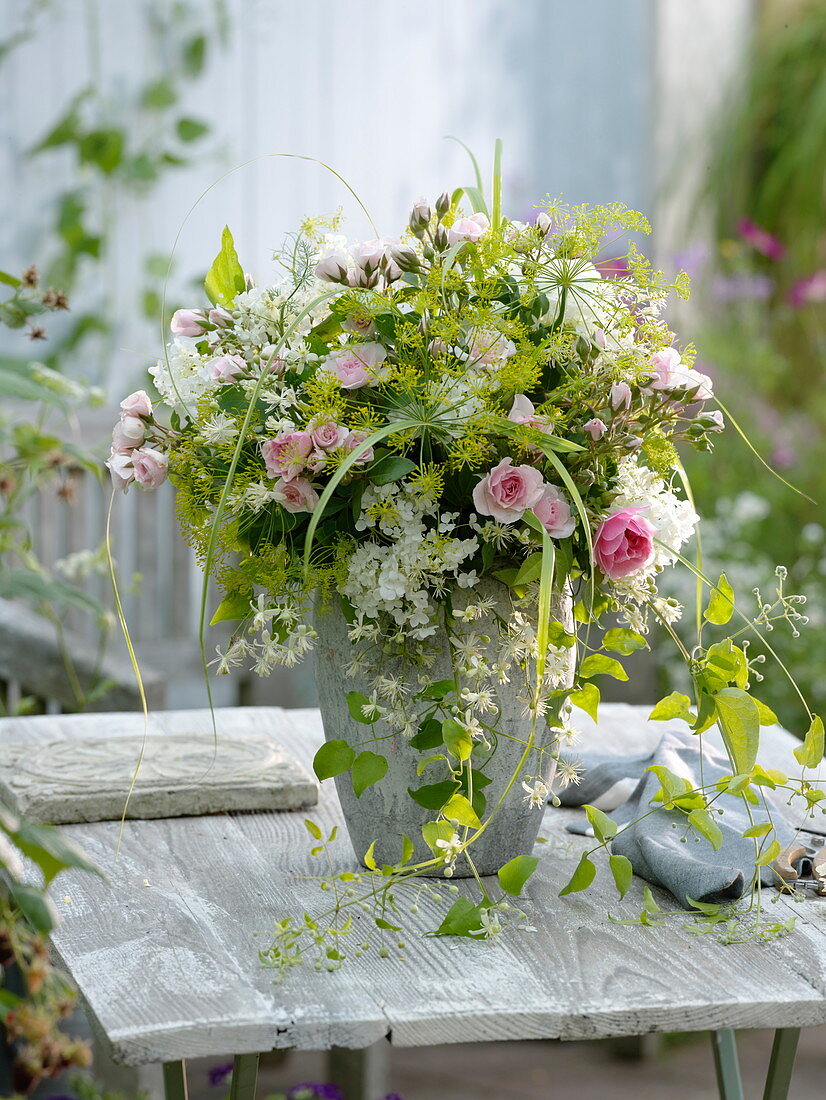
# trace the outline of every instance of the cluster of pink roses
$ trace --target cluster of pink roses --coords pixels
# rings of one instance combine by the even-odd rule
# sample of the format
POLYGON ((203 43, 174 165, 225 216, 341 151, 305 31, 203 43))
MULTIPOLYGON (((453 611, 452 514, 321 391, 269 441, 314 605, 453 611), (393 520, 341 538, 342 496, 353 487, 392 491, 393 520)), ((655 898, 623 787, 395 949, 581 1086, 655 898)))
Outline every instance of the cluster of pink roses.
POLYGON ((152 420, 152 403, 145 391, 140 390, 131 394, 120 403, 121 416, 112 433, 112 448, 106 465, 110 472, 114 489, 125 491, 133 481, 146 489, 155 489, 167 478, 168 462, 166 455, 151 447, 145 445, 148 427, 152 420))
POLYGON ((410 270, 409 264, 416 261, 415 255, 409 247, 400 243, 399 239, 377 238, 351 246, 349 253, 339 249, 330 250, 318 263, 315 268, 316 276, 324 281, 362 288, 370 288, 376 286, 381 275, 389 283, 400 279, 404 270, 410 270))
MULTIPOLYGON (((302 475, 307 471, 315 474, 326 465, 330 453, 337 450, 352 451, 364 443, 366 436, 364 432, 350 430, 330 420, 302 430, 287 432, 264 442, 260 449, 269 475, 277 479, 273 489, 273 498, 289 512, 313 512, 318 502, 319 498, 309 479, 302 475)), ((373 447, 368 447, 360 454, 355 464, 363 465, 374 458, 373 447)))
POLYGON ((545 482, 540 471, 529 465, 514 466, 511 458, 507 457, 500 461, 473 489, 473 501, 476 509, 481 515, 489 516, 502 523, 512 523, 520 520, 530 508, 553 538, 566 538, 574 532, 575 524, 568 501, 556 486, 545 482))
MULTIPOLYGON (((202 311, 189 309, 179 309, 173 314, 170 325, 171 333, 177 337, 197 338, 205 335, 210 344, 214 344, 218 337, 219 330, 227 327, 232 319, 230 314, 220 306, 209 310, 206 314, 202 311)), ((230 382, 248 370, 248 364, 239 354, 216 356, 206 366, 212 381, 230 382)))
POLYGON ((381 368, 387 356, 385 348, 377 342, 365 342, 346 347, 330 356, 322 364, 319 369, 331 375, 339 382, 340 387, 345 390, 352 390, 374 385, 381 379, 381 368))

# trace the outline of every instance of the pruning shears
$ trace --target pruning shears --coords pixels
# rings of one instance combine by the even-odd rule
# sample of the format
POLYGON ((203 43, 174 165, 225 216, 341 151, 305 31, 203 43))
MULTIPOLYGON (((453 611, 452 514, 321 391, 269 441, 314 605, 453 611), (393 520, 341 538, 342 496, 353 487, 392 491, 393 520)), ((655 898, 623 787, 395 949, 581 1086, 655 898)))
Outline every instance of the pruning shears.
POLYGON ((826 837, 801 832, 797 838, 780 853, 770 865, 777 878, 775 885, 778 890, 792 890, 812 888, 818 896, 826 897, 826 837))

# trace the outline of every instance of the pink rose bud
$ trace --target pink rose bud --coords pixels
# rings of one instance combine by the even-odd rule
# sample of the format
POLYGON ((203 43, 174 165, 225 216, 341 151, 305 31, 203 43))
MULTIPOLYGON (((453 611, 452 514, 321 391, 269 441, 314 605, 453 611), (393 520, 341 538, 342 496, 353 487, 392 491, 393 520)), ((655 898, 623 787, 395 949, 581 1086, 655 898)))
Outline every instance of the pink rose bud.
POLYGON ((166 455, 152 448, 146 447, 132 452, 132 462, 136 482, 146 489, 153 490, 160 486, 166 479, 168 475, 168 460, 166 455))
POLYGON ((615 580, 640 572, 652 563, 655 555, 654 540, 656 530, 649 520, 639 514, 640 508, 624 508, 609 516, 600 523, 594 538, 594 554, 597 565, 608 578, 615 580))
POLYGON ((378 270, 384 261, 387 249, 386 241, 379 239, 373 239, 353 246, 352 252, 355 267, 369 276, 378 270))
POLYGON ((572 515, 571 508, 567 500, 557 486, 545 484, 542 495, 532 509, 534 513, 552 537, 557 538, 567 538, 574 532, 576 522, 572 515))
POLYGON ((544 211, 540 211, 536 217, 535 223, 537 230, 541 233, 543 237, 547 237, 552 230, 553 224, 552 220, 548 213, 544 211))
POLYGON ((232 321, 232 315, 225 309, 219 306, 209 310, 208 315, 208 320, 218 328, 225 328, 231 325, 232 321))
POLYGON ((447 213, 450 208, 451 203, 449 193, 445 191, 440 194, 435 203, 435 209, 438 216, 442 217, 447 213))
POLYGON ((334 250, 319 261, 315 268, 315 273, 320 280, 336 283, 346 283, 348 278, 349 256, 340 250, 334 250))
POLYGON ((459 218, 448 230, 448 241, 450 245, 461 242, 475 243, 490 229, 490 221, 484 213, 477 212, 467 217, 459 218))
POLYGON ((606 335, 604 329, 597 327, 594 331, 593 339, 595 344, 603 351, 606 347, 606 335))
POLYGON ((501 523, 512 523, 521 519, 527 509, 532 508, 542 496, 544 484, 541 472, 528 465, 513 466, 510 457, 504 459, 485 476, 473 489, 473 504, 480 514, 492 517, 501 523))
POLYGON ((431 210, 429 205, 423 198, 414 204, 409 220, 409 227, 414 234, 418 236, 422 235, 429 225, 431 218, 431 210))
POLYGON ((273 499, 284 507, 290 513, 312 513, 319 502, 319 496, 307 479, 299 477, 288 481, 280 479, 275 483, 272 493, 273 499))
POLYGON ((132 453, 120 453, 113 450, 109 459, 105 464, 110 472, 113 488, 118 491, 126 492, 129 485, 136 479, 132 463, 132 453))
POLYGON ((708 431, 723 431, 725 428, 725 423, 723 413, 719 410, 713 410, 704 414, 701 420, 708 431))
POLYGON ((311 430, 311 438, 315 447, 325 451, 341 448, 350 433, 346 427, 338 425, 332 421, 321 424, 311 430))
POLYGON ((134 391, 119 404, 123 414, 135 417, 152 417, 152 413, 153 409, 151 400, 144 390, 134 391))
POLYGON ((610 402, 612 409, 617 410, 621 408, 629 409, 632 401, 632 395, 630 387, 627 382, 621 381, 612 384, 610 392, 610 402))
POLYGON ((360 451, 359 457, 354 461, 354 466, 362 466, 373 461, 374 457, 374 450, 372 446, 364 448, 363 444, 368 437, 366 432, 362 431, 351 431, 343 443, 343 449, 351 452, 357 449, 360 451))
POLYGON ((590 435, 593 441, 598 441, 605 434, 607 427, 601 419, 597 418, 592 418, 583 426, 583 430, 590 435))
POLYGON ((116 424, 112 434, 112 442, 114 450, 121 453, 126 453, 139 446, 144 442, 146 435, 146 426, 143 420, 138 417, 129 415, 123 415, 120 421, 116 424))
POLYGON ((216 357, 206 365, 210 376, 213 380, 230 382, 241 374, 246 372, 248 368, 246 361, 238 355, 216 357))
POLYGON ((379 381, 379 370, 387 355, 383 346, 373 341, 355 345, 331 356, 321 365, 321 369, 333 375, 338 381, 342 389, 351 390, 374 385, 379 381))
POLYGON ((511 409, 508 415, 508 419, 516 423, 527 424, 533 424, 536 418, 536 412, 535 407, 526 395, 522 394, 517 394, 514 398, 511 409))
POLYGON ((261 450, 268 474, 274 477, 279 477, 286 481, 294 480, 306 467, 308 458, 313 450, 313 440, 307 431, 292 431, 262 443, 261 450))
POLYGON ((175 337, 195 337, 203 335, 204 331, 205 317, 201 311, 186 309, 179 309, 172 315, 170 326, 171 331, 175 337))

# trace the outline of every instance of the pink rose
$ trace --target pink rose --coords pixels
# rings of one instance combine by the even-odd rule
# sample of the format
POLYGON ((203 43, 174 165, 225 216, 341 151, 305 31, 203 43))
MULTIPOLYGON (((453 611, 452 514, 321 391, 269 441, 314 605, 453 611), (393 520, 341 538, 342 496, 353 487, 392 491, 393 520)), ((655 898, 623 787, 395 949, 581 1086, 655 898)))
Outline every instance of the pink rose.
POLYGON ((146 434, 146 426, 143 420, 138 417, 124 414, 115 426, 112 435, 113 450, 122 453, 130 451, 144 442, 146 434))
POLYGON ((610 392, 610 402, 612 409, 617 410, 621 408, 629 409, 632 401, 632 395, 630 387, 627 382, 621 381, 612 384, 610 392))
POLYGON ((504 459, 477 484, 473 491, 474 506, 480 514, 490 516, 500 522, 511 523, 521 519, 525 511, 535 505, 542 495, 544 483, 541 472, 528 465, 513 466, 510 457, 504 459))
POLYGON ((550 484, 546 484, 538 501, 533 506, 534 513, 552 537, 557 538, 566 538, 572 534, 576 525, 569 503, 557 487, 550 484))
POLYGON ((334 250, 319 261, 315 268, 316 277, 324 281, 339 283, 347 282, 348 268, 350 260, 347 254, 339 250, 334 250))
POLYGON ((342 328, 362 337, 370 334, 375 330, 375 321, 370 317, 360 317, 351 315, 342 324, 342 328))
POLYGON ((480 330, 474 334, 472 343, 470 348, 469 357, 472 362, 486 364, 491 364, 502 361, 514 355, 517 348, 512 341, 496 331, 480 330))
POLYGON ((170 326, 171 331, 175 337, 196 337, 204 334, 205 317, 201 311, 185 309, 179 309, 172 315, 170 326))
POLYGON ((608 428, 600 418, 593 418, 583 425, 583 430, 590 435, 593 441, 600 440, 608 428))
POLYGON ((140 390, 134 392, 125 398, 120 404, 120 408, 125 415, 136 417, 146 417, 148 418, 152 416, 152 401, 144 390, 140 390))
POLYGON ((152 448, 146 447, 131 453, 135 481, 147 490, 154 490, 164 482, 168 475, 168 460, 166 455, 152 448))
POLYGON ((640 508, 624 508, 605 518, 597 529, 594 540, 594 552, 597 565, 606 576, 614 580, 640 572, 652 563, 655 553, 654 542, 655 528, 646 518, 639 514, 640 508))
POLYGON ((126 492, 129 485, 136 479, 132 463, 132 453, 119 453, 113 450, 109 459, 105 464, 110 472, 112 483, 115 490, 126 492))
POLYGON ((460 242, 476 243, 490 227, 490 221, 484 213, 477 212, 467 217, 458 218, 448 230, 448 240, 451 245, 460 242))
POLYGON ((354 246, 351 250, 355 266, 369 276, 377 271, 385 258, 388 243, 381 239, 373 239, 354 246))
POLYGON ((361 343, 350 347, 329 357, 321 367, 332 375, 339 381, 342 389, 351 390, 376 384, 379 379, 378 371, 387 354, 384 348, 379 343, 361 343))
POLYGON ((314 446, 324 451, 332 450, 342 447, 349 433, 347 428, 339 425, 332 421, 320 424, 311 430, 311 436, 314 446))
POLYGON ((275 483, 272 493, 273 499, 284 507, 290 513, 313 512, 319 501, 319 497, 308 480, 300 476, 291 480, 280 479, 275 483))
POLYGON ((518 424, 524 424, 536 429, 546 432, 550 432, 550 425, 547 419, 537 414, 533 403, 523 394, 516 394, 511 409, 508 415, 508 419, 518 424))
POLYGON ((212 380, 230 382, 242 373, 247 371, 248 366, 245 360, 239 355, 215 357, 206 365, 210 376, 212 380))
POLYGON ((307 431, 294 431, 263 442, 261 449, 268 473, 273 477, 279 477, 287 481, 293 480, 302 472, 313 449, 313 440, 307 431))
MULTIPOLYGON (((367 433, 360 431, 351 431, 343 443, 343 449, 352 452, 361 446, 367 438, 367 433)), ((374 460, 374 448, 371 446, 363 450, 359 457, 354 463, 355 466, 362 466, 374 460)))
POLYGON ((594 342, 600 349, 604 350, 606 347, 606 335, 604 329, 598 327, 594 329, 593 338, 594 342))

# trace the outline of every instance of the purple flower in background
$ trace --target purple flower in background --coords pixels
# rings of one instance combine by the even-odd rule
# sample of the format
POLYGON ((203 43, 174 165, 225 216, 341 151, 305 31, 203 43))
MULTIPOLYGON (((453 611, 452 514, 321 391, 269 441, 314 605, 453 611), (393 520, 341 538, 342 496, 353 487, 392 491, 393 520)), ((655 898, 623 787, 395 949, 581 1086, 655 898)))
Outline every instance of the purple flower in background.
POLYGON ((740 220, 737 224, 737 230, 741 237, 757 251, 773 261, 780 261, 786 256, 786 247, 778 238, 759 226, 753 220, 745 218, 740 220))
POLYGON ((228 1077, 232 1074, 233 1068, 233 1062, 221 1063, 211 1067, 207 1071, 207 1076, 210 1086, 217 1087, 224 1084, 228 1077))
POLYGON ((332 1083, 302 1083, 289 1090, 287 1094, 287 1100, 344 1100, 343 1092, 338 1086, 332 1083))
POLYGON ((809 303, 826 301, 826 268, 798 280, 793 284, 788 293, 788 301, 795 308, 799 308, 809 303))
POLYGON ((773 288, 773 282, 768 276, 756 274, 740 274, 731 276, 716 276, 713 285, 715 298, 719 301, 727 302, 752 300, 761 301, 769 298, 773 288))
POLYGON ((707 267, 710 257, 710 250, 707 244, 700 242, 695 242, 688 245, 674 255, 673 262, 677 269, 685 271, 689 276, 694 277, 701 273, 707 267))
POLYGON ((606 259, 594 264, 604 279, 620 279, 629 276, 630 272, 625 257, 620 256, 606 259))
POLYGON ((396 1093, 388 1094, 382 1100, 404 1100, 400 1095, 396 1093))

